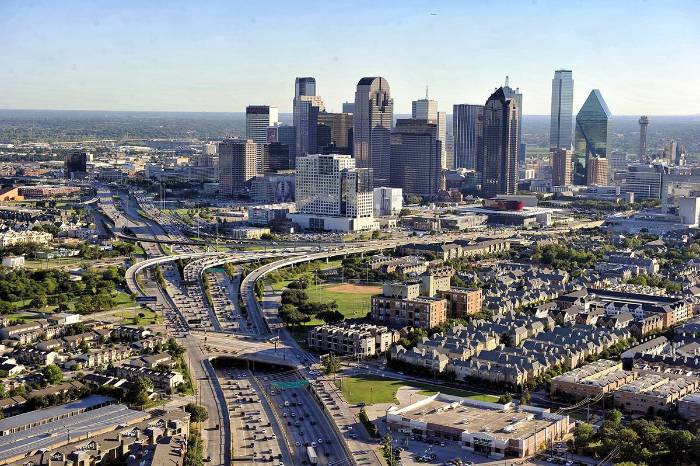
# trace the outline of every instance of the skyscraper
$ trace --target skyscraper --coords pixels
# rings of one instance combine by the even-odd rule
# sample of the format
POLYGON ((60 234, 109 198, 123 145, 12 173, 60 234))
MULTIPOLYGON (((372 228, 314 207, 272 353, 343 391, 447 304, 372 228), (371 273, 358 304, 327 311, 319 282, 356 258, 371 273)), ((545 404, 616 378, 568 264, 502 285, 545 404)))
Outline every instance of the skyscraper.
POLYGON ((522 93, 520 92, 519 88, 513 89, 509 86, 509 78, 507 75, 505 79, 505 84, 502 89, 506 98, 509 99, 514 99, 518 108, 517 131, 518 136, 516 150, 518 162, 521 166, 525 166, 526 157, 525 148, 522 143, 522 121, 523 99, 522 93))
POLYGON ((295 95, 293 103, 293 121, 296 133, 296 141, 295 156, 298 157, 308 154, 313 154, 318 152, 317 141, 317 123, 318 113, 324 110, 323 100, 318 96, 316 96, 316 83, 314 78, 310 77, 298 77, 295 82, 295 95))
POLYGON ((552 186, 568 186, 572 184, 573 168, 573 154, 571 149, 557 148, 553 148, 550 150, 552 162, 552 186))
POLYGON ((573 91, 574 83, 571 70, 556 70, 552 82, 552 89, 550 121, 550 148, 554 148, 571 149, 573 134, 572 128, 573 120, 573 91))
POLYGON ((353 152, 358 168, 372 168, 374 172, 374 182, 379 186, 388 184, 390 174, 390 145, 391 129, 393 125, 393 100, 390 96, 389 83, 383 77, 366 77, 359 80, 357 86, 353 119, 353 152))
POLYGON ((417 100, 412 102, 412 119, 426 120, 437 124, 438 138, 442 144, 442 157, 444 160, 443 166, 447 169, 446 144, 447 140, 446 125, 446 112, 438 112, 438 101, 428 99, 427 90, 426 91, 426 98, 417 100))
POLYGON ((257 171, 256 162, 257 158, 256 153, 256 143, 251 139, 226 139, 219 144, 218 152, 219 156, 219 188, 221 196, 231 196, 245 189, 247 183, 255 176, 257 171))
POLYGON ((355 103, 353 102, 343 102, 342 105, 342 113, 354 113, 354 107, 355 103))
POLYGON ((264 164, 263 160, 264 156, 263 151, 264 144, 268 142, 268 127, 276 125, 278 121, 278 111, 277 107, 273 107, 261 105, 252 105, 246 107, 246 138, 251 139, 256 143, 257 157, 256 169, 257 173, 263 173, 264 169, 264 164))
POLYGON ((593 89, 576 116, 574 184, 579 185, 590 184, 587 179, 587 162, 591 157, 607 158, 612 115, 599 90, 593 89))
POLYGON ((519 111, 516 97, 507 97, 503 88, 499 88, 489 98, 484 107, 483 130, 483 146, 481 167, 483 167, 482 178, 482 188, 483 196, 488 198, 501 194, 516 194, 517 190, 518 167, 519 111))
POLYGON ((333 113, 321 112, 318 116, 317 141, 318 152, 324 154, 330 154, 332 153, 352 155, 353 114, 349 113, 333 113))
POLYGON ((428 199, 435 199, 439 190, 444 189, 442 172, 445 167, 442 152, 442 142, 438 138, 438 126, 436 122, 424 119, 399 119, 391 135, 391 167, 390 186, 397 188, 402 188, 404 193, 422 196, 428 199))
POLYGON ((251 105, 246 107, 246 138, 251 139, 257 144, 264 144, 268 142, 268 127, 275 126, 278 122, 278 108, 264 105, 251 105))
POLYGON ((484 105, 457 104, 453 106, 453 127, 454 149, 454 168, 461 168, 476 169, 480 172, 482 171, 477 165, 479 160, 478 155, 483 144, 483 123, 484 105))
POLYGON ((279 143, 287 146, 288 150, 288 167, 293 168, 295 167, 294 161, 296 150, 296 128, 292 125, 278 124, 268 128, 268 143, 279 143))

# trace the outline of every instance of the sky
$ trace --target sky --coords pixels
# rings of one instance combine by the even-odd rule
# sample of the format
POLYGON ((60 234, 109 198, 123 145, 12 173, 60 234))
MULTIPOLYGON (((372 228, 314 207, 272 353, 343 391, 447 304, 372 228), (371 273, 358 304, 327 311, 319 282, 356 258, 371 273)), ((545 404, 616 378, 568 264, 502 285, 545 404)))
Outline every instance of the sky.
POLYGON ((341 102, 354 100, 356 81, 365 76, 384 76, 389 82, 397 113, 410 113, 411 101, 425 96, 426 85, 430 96, 449 114, 454 103, 483 103, 508 74, 512 86, 522 90, 524 114, 548 115, 550 111, 551 81, 555 69, 573 69, 575 113, 593 88, 599 88, 614 115, 700 115, 700 0, 681 0, 437 1, 254 0, 200 1, 0 0, 0 109, 49 109, 241 112, 249 104, 278 106, 281 112, 291 112, 295 76, 314 76, 328 111, 341 111, 341 102))

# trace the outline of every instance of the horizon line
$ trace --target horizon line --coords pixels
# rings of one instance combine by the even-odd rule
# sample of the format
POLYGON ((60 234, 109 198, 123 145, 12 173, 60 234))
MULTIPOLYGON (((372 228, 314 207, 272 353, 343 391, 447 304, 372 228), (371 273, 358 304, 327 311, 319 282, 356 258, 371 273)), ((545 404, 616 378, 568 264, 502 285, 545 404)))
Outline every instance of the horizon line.
MULTIPOLYGON (((95 109, 53 109, 31 108, 0 108, 0 111, 32 111, 55 112, 102 112, 125 113, 204 113, 215 114, 219 113, 236 114, 245 114, 245 111, 224 111, 202 110, 117 110, 95 109)), ((634 117, 645 116, 668 117, 696 117, 700 116, 700 112, 696 113, 688 114, 613 114, 612 117, 634 117)), ((525 116, 535 116, 550 117, 552 114, 522 114, 525 116)), ((397 115, 412 114, 408 111, 406 112, 397 112, 393 114, 397 115)), ((286 112, 278 112, 281 114, 293 115, 293 110, 286 112)), ((444 112, 448 115, 452 115, 452 113, 444 112)), ((341 112, 328 112, 331 113, 343 113, 341 112)), ((575 114, 572 114, 572 118, 575 118, 575 114)))

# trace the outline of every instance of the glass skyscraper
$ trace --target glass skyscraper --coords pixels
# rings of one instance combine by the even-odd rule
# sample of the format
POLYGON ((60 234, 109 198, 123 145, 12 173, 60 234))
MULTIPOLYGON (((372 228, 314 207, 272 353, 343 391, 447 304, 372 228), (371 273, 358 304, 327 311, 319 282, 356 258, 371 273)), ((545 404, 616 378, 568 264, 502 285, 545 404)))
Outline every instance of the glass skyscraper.
POLYGON ((581 185, 588 185, 587 174, 588 160, 592 158, 607 158, 612 115, 599 90, 593 89, 576 116, 575 149, 574 184, 581 185))
POLYGON ((573 133, 572 129, 573 119, 573 89, 574 83, 571 70, 556 70, 552 83, 550 135, 550 149, 560 148, 569 150, 571 148, 573 133))
POLYGON ((461 168, 476 169, 481 173, 481 168, 477 166, 479 160, 478 154, 483 143, 483 117, 484 105, 456 104, 453 107, 453 128, 454 150, 454 168, 461 168))
POLYGON ((479 165, 483 167, 482 180, 482 196, 489 198, 502 194, 516 194, 517 190, 518 170, 518 145, 520 125, 519 120, 519 111, 516 98, 507 98, 502 87, 491 95, 484 106, 483 127, 483 147, 480 154, 482 161, 479 165))

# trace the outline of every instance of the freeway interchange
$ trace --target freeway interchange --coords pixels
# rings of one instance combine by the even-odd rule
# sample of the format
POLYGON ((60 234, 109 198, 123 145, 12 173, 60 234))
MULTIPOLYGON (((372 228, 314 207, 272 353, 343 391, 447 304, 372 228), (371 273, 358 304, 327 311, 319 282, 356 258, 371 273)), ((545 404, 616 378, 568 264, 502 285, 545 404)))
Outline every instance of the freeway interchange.
MULTIPOLYGON (((276 311, 276 306, 263 306, 256 296, 254 284, 272 271, 300 263, 389 250, 410 242, 435 242, 431 237, 410 237, 346 245, 334 243, 288 243, 271 245, 263 251, 209 251, 207 244, 189 241, 176 220, 163 213, 142 196, 124 198, 100 187, 97 199, 98 214, 109 222, 113 232, 135 240, 142 244, 147 258, 131 265, 126 272, 127 287, 138 296, 153 296, 166 315, 168 332, 185 347, 190 370, 196 383, 198 402, 207 408, 210 416, 201 432, 206 445, 205 456, 210 464, 227 465, 233 460, 247 464, 271 461, 275 464, 304 464, 307 460, 307 447, 315 448, 318 464, 338 466, 383 464, 378 455, 376 441, 372 441, 331 384, 318 378, 318 357, 304 350, 286 330, 276 311), (260 261, 266 262, 243 277, 239 264, 260 261), (225 264, 234 264, 235 274, 214 269, 225 264), (159 280, 153 271, 160 269, 159 280), (241 303, 247 311, 244 316, 241 303)), ((442 234, 439 240, 474 239, 483 232, 442 234)), ((490 236, 509 237, 517 232, 506 229, 490 236)))

